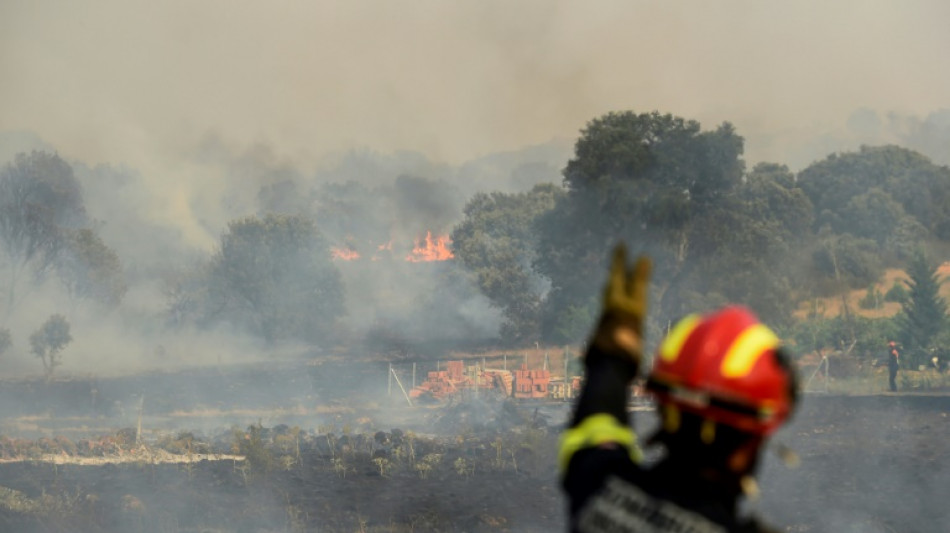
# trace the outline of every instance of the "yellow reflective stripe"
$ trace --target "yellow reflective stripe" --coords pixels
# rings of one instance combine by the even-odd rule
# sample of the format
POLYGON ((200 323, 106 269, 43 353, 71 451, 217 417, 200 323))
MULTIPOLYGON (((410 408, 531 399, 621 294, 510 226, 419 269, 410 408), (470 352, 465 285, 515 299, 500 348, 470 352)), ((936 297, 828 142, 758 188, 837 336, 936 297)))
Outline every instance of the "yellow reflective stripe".
POLYGON ((677 359, 686 340, 701 320, 701 316, 697 314, 689 315, 678 322, 671 330, 662 343, 659 350, 661 358, 664 362, 671 363, 677 359))
POLYGON ((639 449, 636 445, 636 437, 631 427, 621 424, 614 416, 604 413, 599 413, 587 417, 578 425, 562 433, 558 458, 558 463, 562 474, 566 472, 568 464, 575 453, 581 450, 609 443, 615 443, 626 448, 633 461, 638 462, 641 458, 639 449))
POLYGON ((758 358, 767 350, 776 348, 779 344, 779 339, 768 327, 762 324, 756 324, 743 331, 732 344, 721 363, 721 373, 727 378, 738 378, 748 375, 758 358))

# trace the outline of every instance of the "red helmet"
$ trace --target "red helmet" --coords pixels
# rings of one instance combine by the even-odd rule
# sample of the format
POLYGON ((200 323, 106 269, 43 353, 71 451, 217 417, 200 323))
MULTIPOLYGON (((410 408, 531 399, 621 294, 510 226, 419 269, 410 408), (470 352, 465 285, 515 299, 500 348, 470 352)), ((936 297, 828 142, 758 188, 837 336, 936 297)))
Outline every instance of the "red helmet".
POLYGON ((734 427, 745 432, 765 436, 771 433, 785 421, 794 407, 797 395, 795 373, 780 347, 780 341, 774 332, 764 325, 748 309, 738 306, 730 306, 707 316, 691 315, 677 323, 660 345, 647 387, 662 405, 670 405, 712 421, 734 427))

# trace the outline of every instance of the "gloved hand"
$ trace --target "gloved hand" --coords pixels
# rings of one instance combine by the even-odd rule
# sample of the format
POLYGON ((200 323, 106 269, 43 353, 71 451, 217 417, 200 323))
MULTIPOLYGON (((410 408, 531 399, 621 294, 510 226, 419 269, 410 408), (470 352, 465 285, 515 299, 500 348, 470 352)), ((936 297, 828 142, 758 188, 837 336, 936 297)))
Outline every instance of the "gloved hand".
POLYGON ((598 352, 604 355, 623 358, 632 363, 634 376, 639 366, 642 354, 643 323, 647 312, 647 299, 651 262, 647 256, 640 256, 632 269, 628 269, 626 247, 621 243, 615 247, 609 274, 604 291, 601 316, 592 339, 592 346, 598 352))

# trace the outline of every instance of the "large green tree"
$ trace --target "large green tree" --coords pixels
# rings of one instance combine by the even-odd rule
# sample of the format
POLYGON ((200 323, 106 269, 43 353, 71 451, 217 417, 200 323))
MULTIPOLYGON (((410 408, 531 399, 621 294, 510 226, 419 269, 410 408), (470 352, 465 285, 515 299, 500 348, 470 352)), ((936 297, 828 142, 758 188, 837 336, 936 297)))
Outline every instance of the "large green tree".
POLYGON ((689 227, 691 245, 688 256, 689 274, 669 290, 682 297, 674 299, 667 295, 669 313, 680 315, 728 302, 738 302, 753 308, 771 323, 784 323, 790 320, 795 294, 794 288, 802 283, 800 250, 808 244, 808 232, 813 214, 811 202, 795 184, 793 176, 786 166, 761 162, 747 174, 741 183, 723 194, 711 205, 692 220, 689 227))
POLYGON ((564 195, 564 190, 552 184, 542 184, 525 193, 507 194, 498 192, 476 194, 464 208, 465 219, 452 231, 453 250, 456 257, 475 277, 478 288, 503 313, 502 338, 510 342, 532 342, 540 339, 540 314, 542 302, 548 287, 548 282, 534 270, 532 264, 536 256, 536 235, 535 224, 538 217, 553 208, 557 199, 564 195))
POLYGON ((947 326, 947 304, 938 293, 943 280, 939 279, 934 265, 923 252, 918 252, 910 263, 908 270, 910 294, 908 300, 904 302, 902 311, 898 318, 900 330, 900 338, 906 350, 906 355, 913 365, 924 364, 927 360, 927 353, 934 345, 934 340, 947 326))
POLYGON ((576 336, 587 329, 595 311, 596 300, 591 296, 597 293, 608 251, 618 239, 627 241, 635 253, 648 252, 655 262, 654 307, 661 317, 671 314, 670 303, 665 297, 666 290, 690 274, 686 268, 692 245, 690 227, 691 221, 707 213, 742 182, 744 167, 741 157, 743 142, 728 122, 711 131, 701 131, 699 123, 666 114, 622 112, 608 114, 589 122, 575 145, 575 157, 568 162, 563 174, 569 193, 540 219, 539 255, 534 265, 553 282, 544 329, 553 339, 579 340, 576 336))
POLYGON ((317 343, 330 341, 337 320, 344 312, 344 290, 338 269, 331 263, 329 247, 311 220, 300 216, 268 215, 262 218, 250 217, 231 222, 208 268, 208 301, 206 312, 208 319, 227 321, 269 341, 296 339, 317 343))

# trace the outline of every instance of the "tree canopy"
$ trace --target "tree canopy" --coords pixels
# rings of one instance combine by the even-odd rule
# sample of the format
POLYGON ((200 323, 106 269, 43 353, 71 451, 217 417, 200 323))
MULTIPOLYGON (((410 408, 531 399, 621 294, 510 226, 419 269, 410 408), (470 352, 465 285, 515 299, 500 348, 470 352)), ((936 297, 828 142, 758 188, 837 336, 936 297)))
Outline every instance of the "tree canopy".
POLYGON ((933 343, 937 337, 947 326, 947 303, 939 296, 939 289, 942 282, 937 276, 936 267, 923 252, 918 252, 910 263, 908 273, 910 277, 908 298, 902 305, 902 313, 898 318, 901 342, 910 353, 910 359, 916 364, 920 364, 927 359, 924 354, 934 347, 933 343))
POLYGON ((803 169, 798 176, 798 183, 814 204, 816 229, 828 224, 835 232, 847 232, 856 236, 875 239, 882 245, 903 225, 907 226, 906 216, 910 216, 922 227, 941 240, 950 240, 950 169, 933 164, 928 158, 914 151, 897 146, 863 147, 857 152, 834 154, 803 169))
POLYGON ((331 338, 336 321, 343 313, 343 288, 339 272, 330 260, 329 247, 311 220, 301 216, 268 215, 262 218, 250 217, 231 222, 210 262, 208 270, 208 299, 205 318, 210 321, 226 321, 239 326, 269 341, 298 339, 318 343, 326 342, 331 338))
POLYGON ((70 294, 75 297, 93 300, 109 308, 116 307, 128 289, 121 264, 117 254, 112 249, 105 245, 96 233, 89 229, 85 228, 67 232, 58 266, 62 281, 70 294))
POLYGON ((533 270, 532 264, 537 254, 535 244, 535 224, 539 216, 553 208, 557 199, 563 196, 563 191, 552 184, 537 185, 527 193, 507 194, 498 192, 476 194, 464 208, 465 219, 451 233, 454 255, 475 275, 477 286, 503 314, 502 337, 509 342, 533 342, 540 338, 540 318, 541 304, 548 288, 546 281, 533 270))
MULTIPOLYGON (((130 286, 159 270, 143 258, 166 254, 182 271, 166 275, 165 295, 170 300, 167 327, 230 325, 272 342, 302 341, 318 345, 330 342, 344 313, 344 270, 353 308, 363 303, 372 328, 418 337, 423 329, 449 330, 430 318, 419 321, 417 309, 438 309, 439 317, 459 316, 452 329, 482 340, 502 323, 495 341, 508 345, 581 342, 595 319, 609 251, 619 241, 625 241, 633 254, 649 254, 655 263, 648 339, 657 340, 667 325, 683 315, 731 302, 746 304, 779 328, 801 321, 801 303, 862 288, 878 302, 878 281, 887 268, 919 268, 915 250, 926 249, 936 258, 950 240, 950 170, 911 150, 896 146, 867 147, 829 155, 796 173, 781 163, 759 162, 746 168, 743 139, 728 121, 708 128, 696 121, 666 113, 617 111, 591 119, 582 129, 562 170, 562 183, 543 183, 523 192, 492 191, 491 171, 486 164, 463 167, 404 165, 360 169, 337 182, 311 181, 301 172, 282 172, 255 184, 258 202, 234 202, 242 217, 231 220, 212 253, 200 247, 200 237, 185 245, 156 247, 137 234, 163 227, 162 240, 175 239, 179 227, 129 215, 109 220, 107 207, 125 202, 133 209, 144 205, 142 194, 108 195, 120 180, 139 180, 136 173, 87 172, 77 163, 78 178, 95 196, 95 216, 87 214, 81 185, 70 164, 52 152, 22 153, 0 170, 0 284, 9 319, 17 302, 28 301, 42 307, 59 291, 84 304, 118 307, 130 286), (455 261, 424 266, 404 264, 408 244, 431 232, 442 237, 449 227, 455 261), (404 285, 385 313, 374 313, 396 282, 404 285), (139 253, 130 253, 129 241, 138 241, 139 253), (419 276, 418 288, 405 282, 410 276, 419 276), (44 298, 26 299, 29 289, 44 298), (121 255, 104 241, 120 245, 121 255)), ((927 299, 930 284, 919 272, 903 302, 901 329, 909 347, 937 344, 933 324, 919 321, 946 313, 927 299)), ((861 321, 847 316, 830 332, 812 338, 856 340, 861 321)), ((198 202, 188 206, 199 228, 218 228, 223 223, 198 202)), ((552 163, 524 162, 525 183, 543 181, 552 163)), ((135 287, 137 297, 146 295, 149 288, 135 287)), ((877 338, 863 333, 862 346, 877 338)))
POLYGON ((864 148, 854 153, 834 154, 795 174, 782 164, 762 162, 747 172, 742 158, 743 140, 729 122, 707 131, 697 122, 665 113, 610 112, 589 122, 577 140, 574 154, 563 170, 565 190, 536 210, 521 204, 527 199, 495 194, 479 194, 466 205, 465 218, 453 234, 459 258, 478 279, 482 292, 505 312, 507 328, 539 316, 541 338, 556 342, 582 340, 596 314, 597 296, 609 248, 624 239, 635 253, 649 253, 656 265, 651 296, 653 327, 658 329, 682 315, 733 301, 750 306, 771 323, 788 325, 799 302, 817 294, 835 294, 876 281, 886 267, 907 259, 919 244, 941 236, 941 222, 950 210, 950 171, 909 150, 892 146, 864 148))
POLYGON ((7 279, 5 290, 7 313, 11 312, 27 288, 43 281, 52 270, 58 269, 68 291, 75 295, 94 298, 115 305, 125 292, 120 262, 114 251, 104 244, 93 229, 85 209, 81 186, 74 174, 72 167, 56 154, 35 151, 17 154, 14 160, 0 171, 0 256, 4 260, 0 264, 7 279))
POLYGON ((747 268, 766 272, 770 263, 762 263, 770 247, 778 246, 783 237, 795 233, 810 209, 806 198, 796 190, 786 170, 778 166, 760 168, 751 181, 744 180, 743 141, 728 122, 710 131, 702 131, 699 123, 666 114, 625 112, 608 114, 590 122, 575 145, 575 155, 563 171, 568 192, 539 222, 537 270, 552 281, 546 324, 546 334, 564 339, 586 329, 595 312, 597 288, 610 247, 619 240, 627 241, 635 253, 648 253, 656 263, 653 298, 656 319, 662 323, 681 314, 685 308, 711 304, 733 297, 742 284, 726 280, 742 258, 751 260, 747 268), (780 174, 782 179, 767 176, 769 172, 780 174))
POLYGON ((40 358, 43 364, 45 376, 48 381, 52 378, 55 368, 62 364, 60 356, 61 352, 72 340, 69 323, 62 314, 54 314, 47 319, 30 337, 31 353, 40 358))

